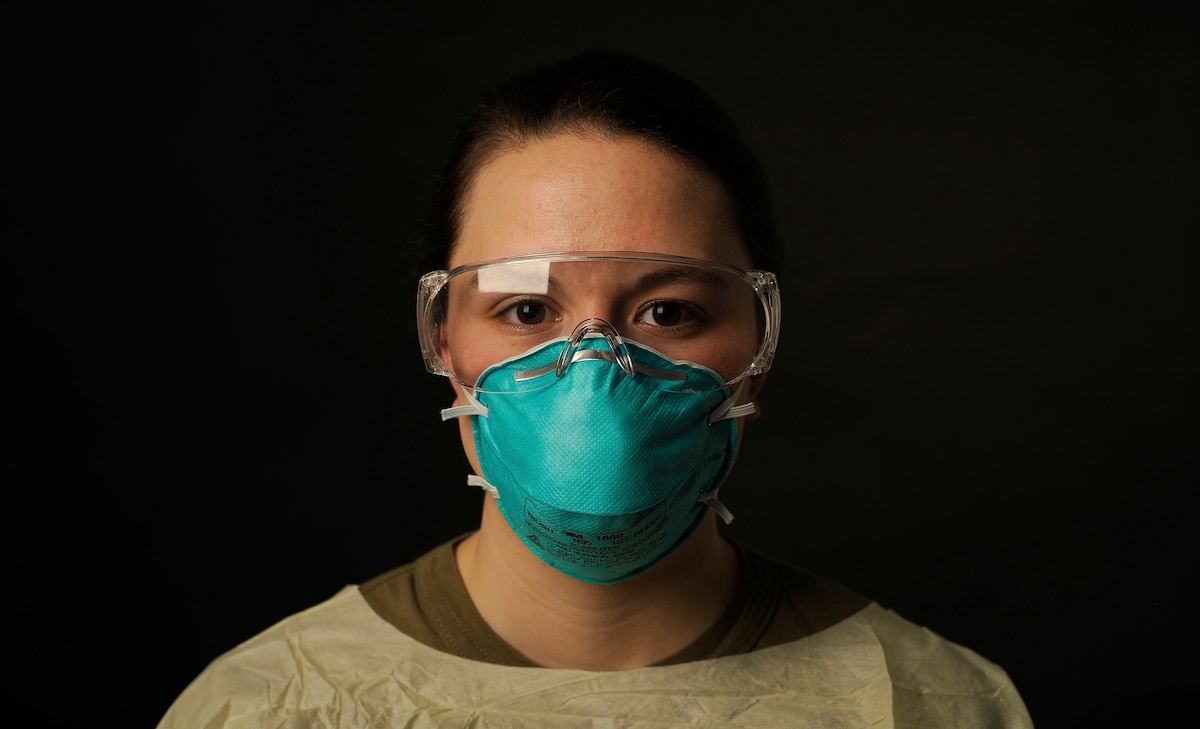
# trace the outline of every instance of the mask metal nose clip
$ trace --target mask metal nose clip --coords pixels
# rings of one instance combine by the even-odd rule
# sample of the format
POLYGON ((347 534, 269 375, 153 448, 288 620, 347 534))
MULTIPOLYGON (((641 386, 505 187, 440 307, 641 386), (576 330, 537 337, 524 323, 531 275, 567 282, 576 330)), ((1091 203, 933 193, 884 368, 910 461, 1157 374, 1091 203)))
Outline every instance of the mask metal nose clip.
POLYGON ((616 362, 629 377, 635 377, 635 368, 633 360, 622 338, 613 326, 603 318, 593 317, 580 322, 569 336, 566 347, 560 355, 555 369, 556 377, 562 377, 566 370, 574 360, 580 343, 585 338, 591 336, 603 336, 616 362))

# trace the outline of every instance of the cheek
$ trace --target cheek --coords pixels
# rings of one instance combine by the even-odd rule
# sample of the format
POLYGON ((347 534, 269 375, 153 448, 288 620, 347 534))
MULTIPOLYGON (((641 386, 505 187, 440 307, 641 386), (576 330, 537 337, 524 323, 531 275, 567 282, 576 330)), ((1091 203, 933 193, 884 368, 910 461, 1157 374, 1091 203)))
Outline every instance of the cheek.
POLYGON ((749 330, 743 326, 733 326, 714 339, 722 344, 719 346, 706 346, 685 358, 702 364, 715 372, 727 382, 743 373, 751 362, 758 346, 758 341, 753 330, 749 330))
MULTIPOLYGON (((475 474, 483 476, 475 446, 473 430, 470 417, 459 417, 457 422, 463 450, 468 462, 475 474)), ((453 406, 461 406, 467 404, 460 387, 452 383, 456 396, 453 402, 453 406)))
POLYGON ((532 340, 522 339, 499 345, 495 343, 483 344, 486 340, 481 332, 472 333, 468 327, 455 331, 447 328, 442 341, 442 353, 446 364, 460 382, 473 386, 486 369, 502 361, 523 354, 531 348, 537 346, 538 342, 532 340))
POLYGON ((485 361, 491 357, 478 344, 481 338, 462 327, 448 327, 443 327, 441 344, 443 357, 449 369, 459 381, 472 385, 491 363, 485 361))
POLYGON ((471 426, 469 418, 460 418, 459 426, 460 436, 465 454, 472 469, 478 475, 483 476, 482 470, 480 466, 474 442, 473 430, 471 426))

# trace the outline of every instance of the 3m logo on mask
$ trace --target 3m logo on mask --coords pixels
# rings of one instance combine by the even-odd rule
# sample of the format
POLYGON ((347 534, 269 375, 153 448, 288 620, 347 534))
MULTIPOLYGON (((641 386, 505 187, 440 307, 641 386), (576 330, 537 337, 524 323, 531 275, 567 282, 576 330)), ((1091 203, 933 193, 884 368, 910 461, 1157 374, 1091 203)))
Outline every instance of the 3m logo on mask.
POLYGON ((601 573, 626 569, 628 565, 642 563, 652 558, 667 538, 662 528, 665 521, 666 503, 662 502, 641 512, 613 517, 581 515, 543 503, 532 497, 527 497, 524 506, 524 522, 531 530, 524 536, 526 541, 537 545, 552 564, 569 566, 576 571, 585 570, 601 573), (611 522, 616 531, 606 531, 606 522, 611 522), (588 526, 599 531, 588 531, 588 526))

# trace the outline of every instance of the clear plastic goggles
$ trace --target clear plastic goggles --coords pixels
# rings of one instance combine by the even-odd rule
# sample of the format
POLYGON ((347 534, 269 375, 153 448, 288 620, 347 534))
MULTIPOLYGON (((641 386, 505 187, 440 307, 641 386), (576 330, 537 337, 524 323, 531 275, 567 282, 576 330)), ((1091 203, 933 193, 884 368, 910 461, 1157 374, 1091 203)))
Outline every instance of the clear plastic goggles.
MULTIPOLYGON (((488 367, 512 359, 554 340, 567 341, 563 357, 570 358, 581 338, 604 337, 615 361, 624 368, 629 356, 621 351, 625 340, 633 341, 673 361, 701 366, 716 373, 723 388, 770 368, 778 340, 780 317, 779 290, 775 274, 704 260, 660 254, 621 251, 608 253, 564 252, 520 256, 427 273, 420 279, 417 301, 418 332, 427 370, 448 377, 469 389, 475 389, 478 378, 488 367)), ((571 364, 568 358, 541 369, 538 376, 548 385, 571 364)))

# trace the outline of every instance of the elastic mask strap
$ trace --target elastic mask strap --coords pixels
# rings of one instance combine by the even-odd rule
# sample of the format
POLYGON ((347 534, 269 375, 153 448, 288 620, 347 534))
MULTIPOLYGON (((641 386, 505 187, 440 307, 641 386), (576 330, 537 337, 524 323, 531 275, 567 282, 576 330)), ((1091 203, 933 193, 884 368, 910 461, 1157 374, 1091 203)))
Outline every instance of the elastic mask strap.
POLYGON ((718 500, 719 488, 703 494, 698 499, 699 503, 705 504, 717 514, 724 522, 727 525, 731 524, 734 518, 733 514, 718 500))
POLYGON ((467 477, 467 484, 470 486, 476 486, 482 489, 496 499, 500 499, 501 497, 496 487, 492 485, 480 476, 470 473, 467 477))
MULTIPOLYGON (((468 404, 442 409, 441 414, 443 421, 465 416, 476 415, 487 417, 488 409, 469 392, 462 390, 468 404)), ((481 488, 497 500, 501 498, 497 488, 478 475, 468 473, 467 480, 467 485, 481 488)))
MULTIPOLYGON (((747 384, 748 378, 742 380, 728 398, 710 414, 708 421, 710 425, 722 421, 746 416, 755 413, 757 408, 753 402, 736 405, 737 401, 741 398, 747 384)), ((732 523, 734 516, 718 499, 719 487, 700 495, 697 501, 708 506, 714 512, 728 525, 732 523)))
POLYGON ((739 405, 735 404, 740 398, 749 380, 745 378, 739 382, 736 390, 709 415, 708 421, 710 425, 724 420, 740 418, 754 413, 757 409, 753 401, 739 405))
POLYGON ((460 417, 472 415, 479 415, 486 418, 488 415, 488 408, 481 403, 469 392, 464 389, 462 391, 468 404, 465 405, 452 407, 441 410, 441 417, 443 421, 454 419, 460 417))

